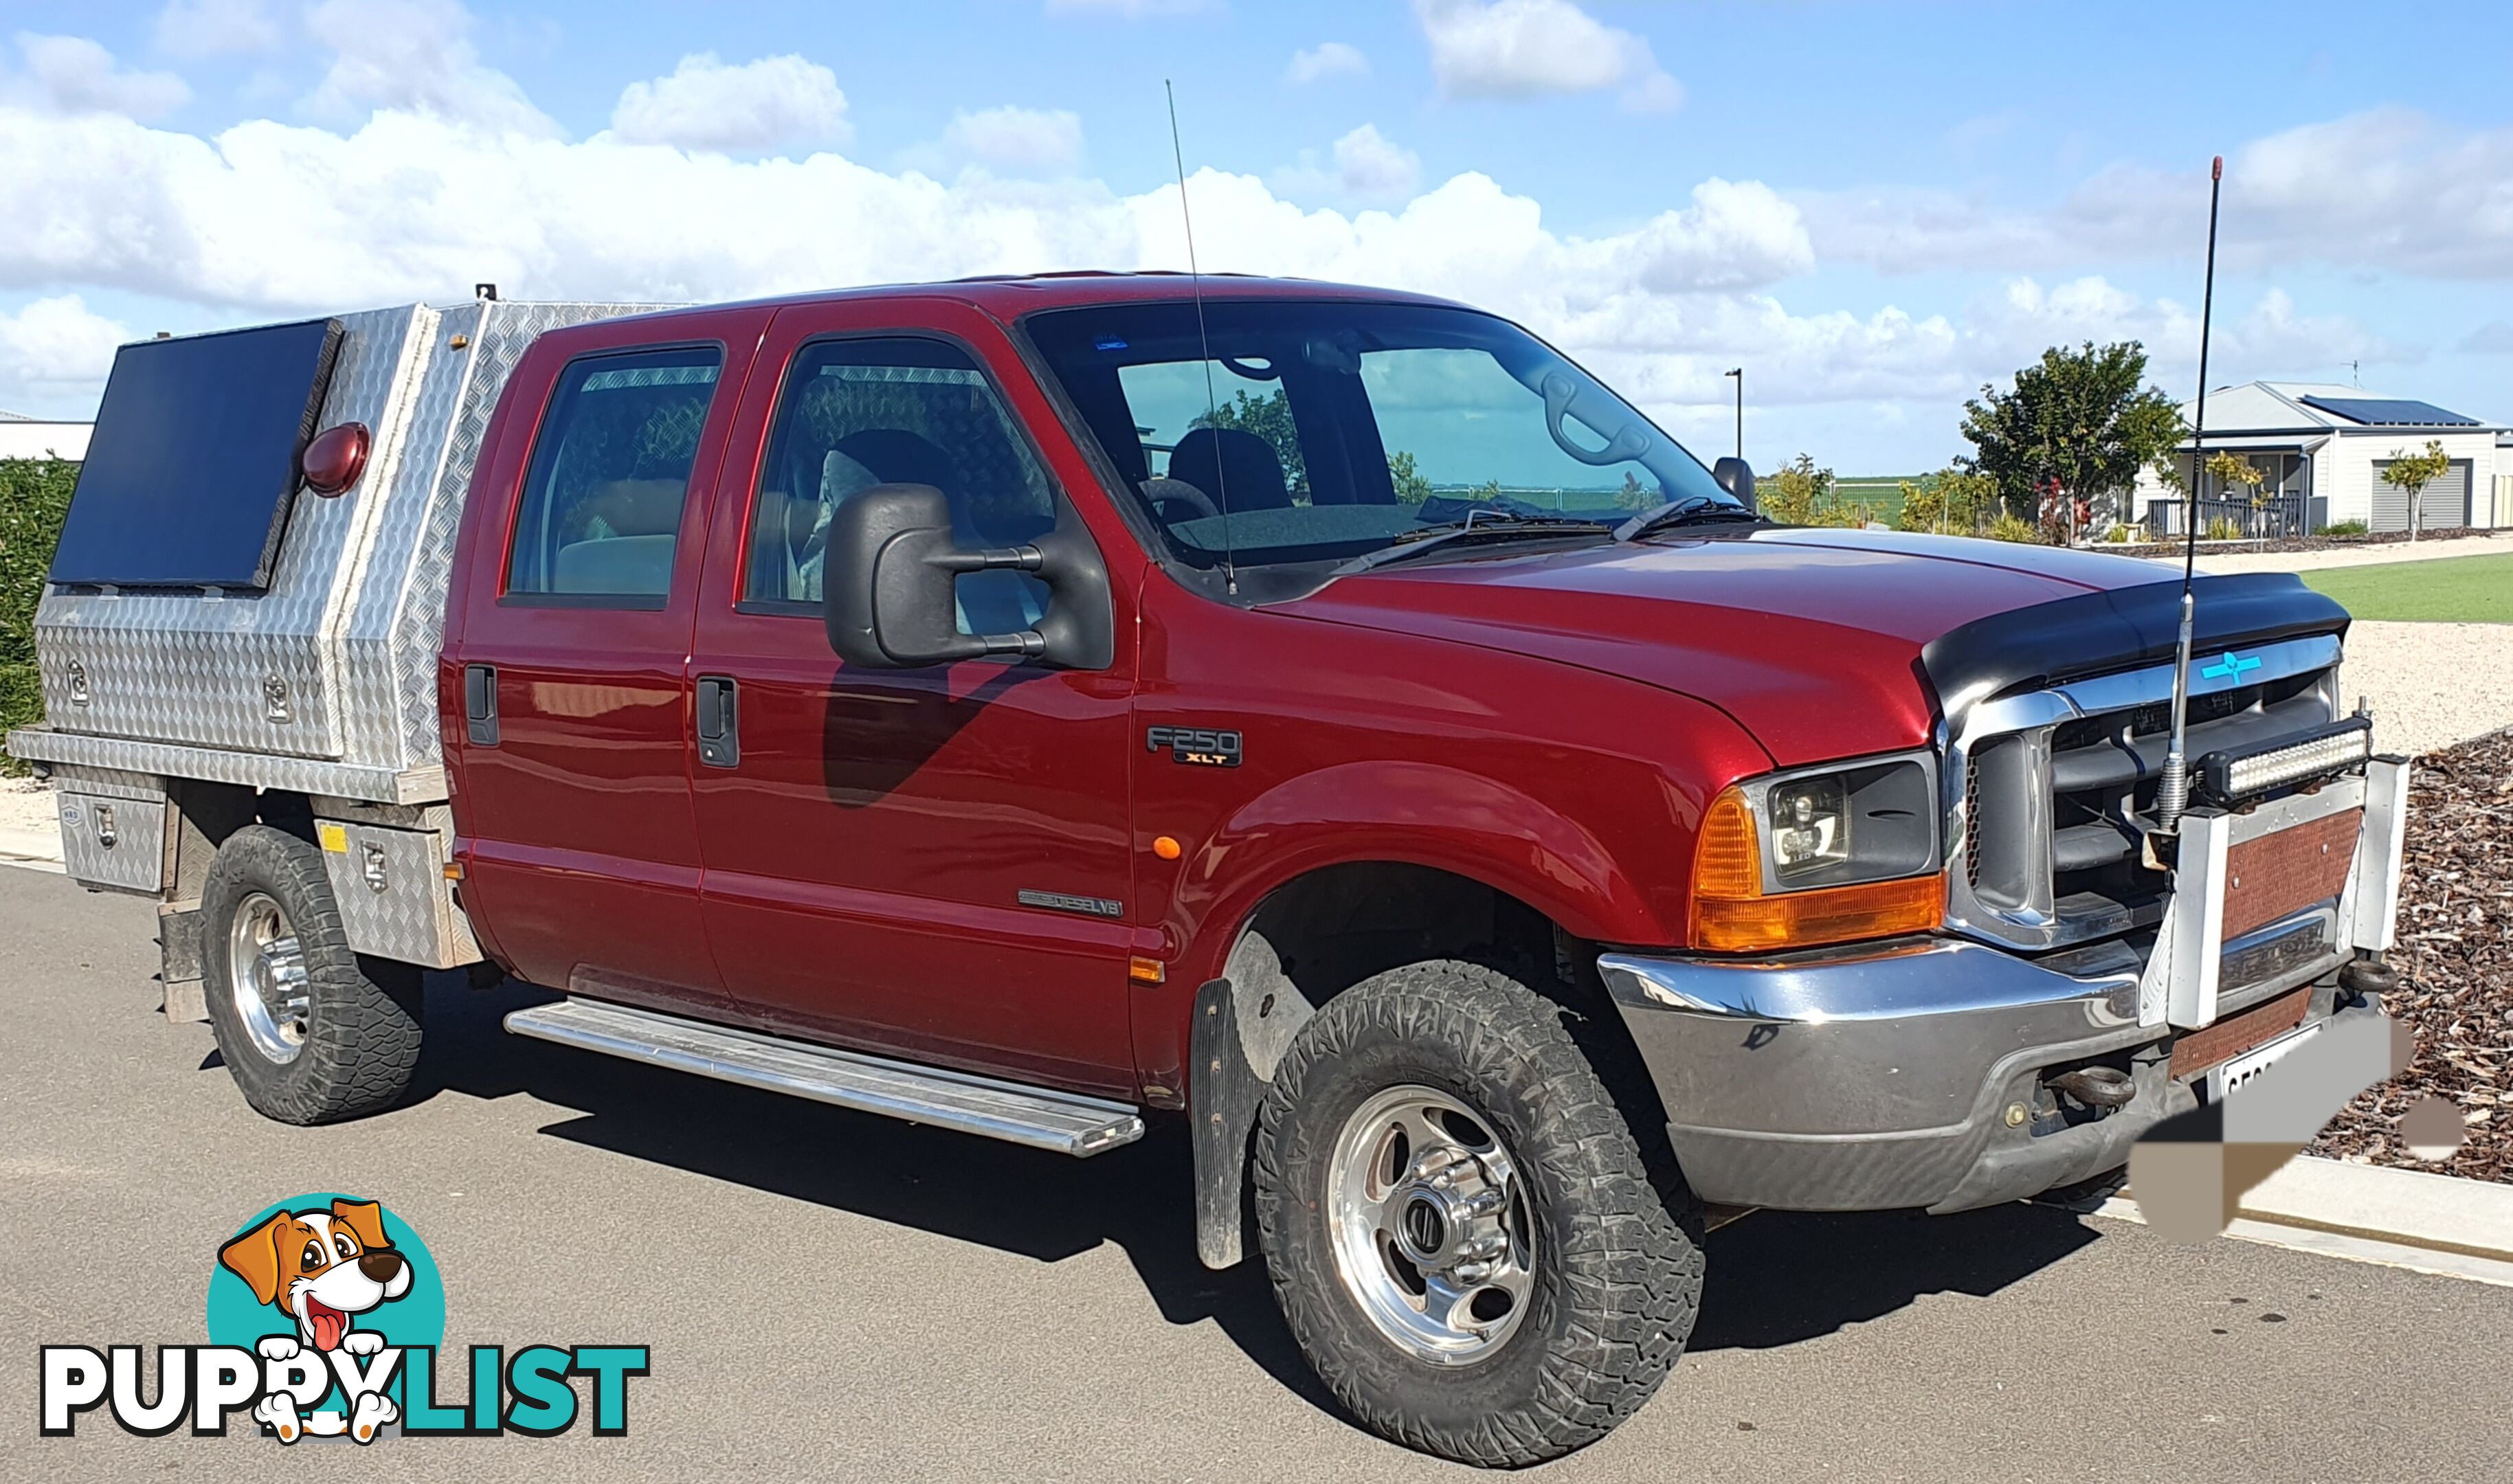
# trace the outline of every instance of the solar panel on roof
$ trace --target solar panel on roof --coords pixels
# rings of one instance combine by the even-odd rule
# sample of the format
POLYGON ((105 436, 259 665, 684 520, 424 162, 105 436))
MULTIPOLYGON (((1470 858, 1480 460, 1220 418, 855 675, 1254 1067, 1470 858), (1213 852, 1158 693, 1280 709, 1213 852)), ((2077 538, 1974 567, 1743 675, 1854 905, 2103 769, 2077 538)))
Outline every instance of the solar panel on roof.
POLYGON ((2404 399, 2332 398, 2307 395, 2298 399, 2306 405, 2364 424, 2401 426, 2479 426, 2477 420, 2420 401, 2404 399))
POLYGON ((117 354, 50 571, 53 583, 134 586, 208 586, 255 590, 266 588, 299 483, 298 456, 314 428, 342 333, 339 321, 328 319, 126 345, 117 354))

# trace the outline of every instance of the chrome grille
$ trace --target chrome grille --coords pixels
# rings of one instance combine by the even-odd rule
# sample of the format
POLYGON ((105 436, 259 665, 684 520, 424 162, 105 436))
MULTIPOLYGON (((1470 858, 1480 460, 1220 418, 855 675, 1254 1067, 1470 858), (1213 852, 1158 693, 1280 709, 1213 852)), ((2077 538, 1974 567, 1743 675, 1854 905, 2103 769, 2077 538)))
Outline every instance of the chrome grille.
MULTIPOLYGON (((1949 927, 1972 935, 2026 948, 2050 948, 2091 941, 2153 922, 2160 915, 2165 879, 2139 866, 2136 844, 2148 821, 2171 726, 2172 667, 2166 664, 1983 701, 1949 723, 1946 839, 1959 842, 1949 872, 1949 927)), ((2332 720, 2337 715, 2339 644, 2334 637, 2319 636, 2246 648, 2244 656, 2260 662, 2235 679, 2193 676, 2188 714, 2188 753, 2193 762, 2214 749, 2260 741, 2332 720)))

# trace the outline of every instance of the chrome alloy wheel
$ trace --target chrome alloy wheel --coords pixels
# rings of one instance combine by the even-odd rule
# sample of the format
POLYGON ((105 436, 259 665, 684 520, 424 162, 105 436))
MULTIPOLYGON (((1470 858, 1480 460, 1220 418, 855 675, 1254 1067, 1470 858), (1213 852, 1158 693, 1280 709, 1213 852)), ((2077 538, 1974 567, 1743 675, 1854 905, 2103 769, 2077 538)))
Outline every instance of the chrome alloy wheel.
POLYGON ((1535 1253, 1525 1192, 1513 1160, 1486 1120, 1450 1095, 1424 1085, 1393 1086, 1370 1098, 1347 1119, 1337 1139, 1329 1168, 1330 1230, 1340 1279, 1366 1315, 1402 1352, 1434 1365, 1468 1366, 1491 1356, 1512 1335, 1533 1296, 1535 1253))
POLYGON ((257 1052, 273 1064, 288 1065, 301 1053, 306 1039, 310 1002, 304 956, 284 912, 270 895, 254 891, 239 903, 231 920, 227 956, 229 986, 239 1022, 257 1052))

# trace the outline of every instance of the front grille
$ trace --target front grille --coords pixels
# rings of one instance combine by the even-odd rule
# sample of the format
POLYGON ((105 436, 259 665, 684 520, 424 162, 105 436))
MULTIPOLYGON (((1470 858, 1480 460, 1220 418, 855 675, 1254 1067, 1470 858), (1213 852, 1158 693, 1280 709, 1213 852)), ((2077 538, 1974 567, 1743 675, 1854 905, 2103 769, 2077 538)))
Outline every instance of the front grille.
MULTIPOLYGON (((2171 668, 2159 667, 1986 703, 1958 736, 1953 762, 1961 777, 1960 871, 1952 879, 1951 924, 2031 948, 2079 943, 2151 923, 2160 916, 2167 879, 2139 864, 2138 844, 2151 820, 2157 786, 2170 740, 2171 668)), ((2193 762, 2214 750, 2254 744, 2326 722, 2336 714, 2336 640, 2312 638, 2264 647, 2261 679, 2189 697, 2186 753, 2193 762)))

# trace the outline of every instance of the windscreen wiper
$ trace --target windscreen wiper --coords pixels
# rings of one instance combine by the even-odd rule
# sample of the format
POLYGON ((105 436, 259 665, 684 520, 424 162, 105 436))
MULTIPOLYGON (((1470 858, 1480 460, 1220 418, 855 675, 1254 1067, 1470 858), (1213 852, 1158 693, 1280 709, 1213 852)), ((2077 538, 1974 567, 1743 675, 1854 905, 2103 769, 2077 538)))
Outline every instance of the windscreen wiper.
POLYGON ((1462 521, 1423 527, 1398 537, 1396 543, 1353 559, 1336 569, 1336 575, 1350 574, 1408 560, 1459 543, 1481 543, 1554 537, 1579 531, 1605 531, 1611 528, 1603 522, 1577 517, 1525 514, 1501 510, 1487 512, 1478 510, 1462 521))
POLYGON ((1663 529, 1704 522, 1760 522, 1764 519, 1754 512, 1717 497, 1697 494, 1670 502, 1632 518, 1615 528, 1614 539, 1627 543, 1663 529))

